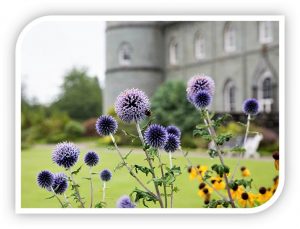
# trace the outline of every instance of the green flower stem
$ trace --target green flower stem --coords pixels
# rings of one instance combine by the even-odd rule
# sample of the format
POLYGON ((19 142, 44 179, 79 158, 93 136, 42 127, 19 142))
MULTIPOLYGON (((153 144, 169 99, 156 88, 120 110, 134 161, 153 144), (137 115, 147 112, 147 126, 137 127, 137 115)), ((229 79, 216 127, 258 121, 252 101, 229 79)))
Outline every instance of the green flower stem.
POLYGON ((64 208, 64 206, 60 199, 55 192, 52 186, 51 187, 51 193, 52 191, 54 195, 57 199, 61 205, 62 208, 64 208))
POLYGON ((93 190, 92 175, 92 168, 91 165, 89 169, 90 179, 90 189, 91 199, 90 208, 94 207, 93 206, 93 190))
MULTIPOLYGON (((249 132, 250 126, 251 116, 252 115, 248 114, 247 121, 246 130, 243 143, 243 147, 245 148, 245 144, 246 144, 249 132)), ((234 171, 231 177, 231 181, 233 180, 238 170, 239 165, 240 167, 240 162, 243 154, 241 151, 239 154, 238 160, 235 167, 234 171)))
POLYGON ((140 126, 138 122, 136 122, 136 126, 137 130, 140 140, 141 141, 143 146, 145 146, 144 138, 142 134, 142 132, 140 126))
POLYGON ((173 208, 174 200, 174 187, 173 182, 170 186, 171 190, 170 203, 170 207, 173 208))
POLYGON ((170 152, 168 153, 169 157, 170 169, 173 167, 172 160, 172 153, 170 152))
POLYGON ((68 172, 69 170, 71 180, 73 185, 75 189, 75 191, 77 198, 80 203, 81 207, 84 208, 84 204, 80 195, 79 190, 77 186, 78 185, 75 180, 71 171, 69 169, 68 172))
MULTIPOLYGON (((146 157, 146 159, 149 165, 152 172, 152 177, 155 181, 156 177, 153 165, 151 160, 148 154, 147 150, 145 150, 145 145, 144 140, 140 126, 138 122, 136 122, 136 126, 137 130, 140 140, 142 143, 143 147, 146 157)), ((160 191, 157 184, 154 181, 154 185, 159 203, 161 208, 164 208, 164 205, 161 196, 160 191)))
MULTIPOLYGON (((163 164, 161 160, 160 152, 158 151, 159 166, 161 171, 161 175, 164 182, 165 180, 164 172, 163 165, 163 164)), ((167 192, 166 188, 166 184, 163 182, 164 197, 165 201, 165 208, 169 207, 168 206, 167 192)))
MULTIPOLYGON (((171 190, 170 203, 170 207, 173 208, 174 196, 174 189, 173 191, 174 187, 173 182, 170 186, 171 190)), ((173 166, 172 161, 172 154, 171 152, 167 153, 169 154, 169 156, 170 170, 173 166)))
POLYGON ((190 160, 187 156, 183 151, 181 147, 180 146, 179 150, 183 155, 186 160, 187 160, 189 167, 191 167, 195 168, 198 175, 200 176, 204 183, 214 190, 223 200, 228 201, 228 199, 222 194, 213 186, 208 182, 206 180, 205 181, 203 176, 196 167, 192 164, 190 160))
MULTIPOLYGON (((218 153, 218 156, 220 161, 223 167, 224 166, 225 166, 224 160, 222 154, 220 147, 216 144, 215 140, 217 136, 217 135, 214 128, 213 127, 211 121, 210 116, 207 110, 206 111, 206 118, 204 118, 204 121, 207 126, 209 132, 212 137, 212 140, 215 146, 218 153)), ((229 200, 232 207, 233 208, 235 208, 236 207, 233 199, 231 195, 230 190, 228 178, 226 174, 227 173, 224 173, 224 177, 226 185, 226 188, 229 200)))
POLYGON ((114 136, 111 133, 110 136, 115 148, 123 163, 127 169, 130 175, 144 188, 147 192, 156 197, 157 200, 158 198, 153 192, 148 189, 146 185, 142 182, 132 170, 127 163, 124 158, 117 144, 116 143, 114 136))
POLYGON ((106 183, 104 180, 102 188, 102 202, 105 202, 106 192, 106 183))
POLYGON ((64 198, 66 202, 69 206, 71 209, 72 207, 72 206, 67 197, 65 193, 63 194, 64 196, 64 198))

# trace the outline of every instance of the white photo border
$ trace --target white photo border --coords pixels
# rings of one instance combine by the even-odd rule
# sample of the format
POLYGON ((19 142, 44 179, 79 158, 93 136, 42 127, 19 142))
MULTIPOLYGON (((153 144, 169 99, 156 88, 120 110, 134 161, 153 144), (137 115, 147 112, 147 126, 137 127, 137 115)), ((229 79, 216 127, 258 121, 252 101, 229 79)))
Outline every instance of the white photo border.
POLYGON ((242 214, 257 213, 265 210, 274 204, 282 193, 285 181, 285 17, 281 15, 211 15, 207 16, 191 15, 120 15, 116 16, 78 15, 56 15, 54 16, 44 16, 36 18, 24 27, 17 39, 15 53, 15 143, 15 212, 18 214, 242 214), (213 209, 209 208, 175 208, 171 209, 147 208, 119 209, 121 208, 78 208, 74 209, 68 208, 22 208, 21 205, 21 53, 22 43, 27 33, 35 26, 44 22, 54 22, 81 21, 169 21, 275 21, 279 22, 279 135, 280 167, 279 174, 280 178, 278 187, 273 197, 263 205, 253 208, 217 208, 213 209))

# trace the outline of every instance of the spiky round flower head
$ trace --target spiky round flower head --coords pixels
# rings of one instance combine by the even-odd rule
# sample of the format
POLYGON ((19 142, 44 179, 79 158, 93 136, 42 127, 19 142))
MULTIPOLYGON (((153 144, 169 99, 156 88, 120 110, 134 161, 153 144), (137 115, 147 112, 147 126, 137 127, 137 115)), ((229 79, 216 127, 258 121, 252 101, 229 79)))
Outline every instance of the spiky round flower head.
POLYGON ((201 109, 205 108, 209 106, 212 100, 212 98, 210 94, 206 91, 200 91, 194 96, 193 101, 193 103, 196 108, 201 109))
POLYGON ((259 110, 259 105, 258 101, 254 98, 249 98, 251 99, 246 99, 243 104, 243 110, 245 114, 250 115, 254 115, 258 114, 259 110))
POLYGON ((144 119, 149 112, 150 108, 150 103, 148 98, 146 94, 142 91, 138 89, 132 88, 134 89, 128 89, 122 92, 117 98, 115 104, 115 110, 119 118, 123 121, 129 123, 133 121, 138 122, 144 119))
POLYGON ((75 165, 78 159, 80 152, 78 148, 72 143, 68 142, 64 142, 56 145, 56 147, 53 152, 52 155, 52 160, 60 166, 65 167, 63 168, 68 169, 74 165, 75 165))
POLYGON ((168 133, 168 134, 172 134, 176 136, 180 139, 181 135, 181 132, 179 128, 173 125, 171 125, 166 128, 166 129, 168 133))
POLYGON ((188 81, 187 86, 187 96, 188 100, 192 103, 193 101, 193 97, 200 91, 206 91, 212 96, 213 96, 215 88, 215 84, 213 79, 211 77, 203 75, 198 75, 194 76, 188 81))
POLYGON ((102 115, 97 119, 96 124, 96 130, 98 134, 102 136, 106 136, 111 134, 115 134, 117 130, 118 126, 117 122, 112 116, 106 115, 102 115))
POLYGON ((54 176, 51 172, 47 170, 42 170, 44 171, 39 172, 37 176, 37 184, 42 188, 46 188, 51 187, 54 181, 54 176))
POLYGON ((176 135, 172 134, 168 134, 168 136, 166 144, 164 146, 164 150, 167 152, 172 152, 172 153, 176 151, 179 147, 180 146, 180 142, 179 138, 176 135))
POLYGON ((98 154, 92 151, 91 151, 87 153, 86 154, 84 158, 84 160, 85 164, 91 167, 97 165, 99 161, 99 157, 98 154))
POLYGON ((131 200, 129 196, 125 195, 121 197, 117 200, 117 205, 116 203, 117 208, 135 208, 136 206, 131 200))
POLYGON ((145 140, 148 145, 154 148, 161 148, 166 144, 167 140, 168 134, 166 130, 163 126, 156 124, 151 124, 146 130, 144 134, 145 140))
POLYGON ((107 182, 107 181, 111 180, 112 176, 112 174, 110 170, 106 169, 105 169, 101 171, 100 174, 100 179, 103 181, 107 182))
POLYGON ((68 183, 67 176, 63 173, 58 173, 54 174, 54 182, 52 186, 53 191, 57 194, 62 194, 66 191, 68 187, 68 183))

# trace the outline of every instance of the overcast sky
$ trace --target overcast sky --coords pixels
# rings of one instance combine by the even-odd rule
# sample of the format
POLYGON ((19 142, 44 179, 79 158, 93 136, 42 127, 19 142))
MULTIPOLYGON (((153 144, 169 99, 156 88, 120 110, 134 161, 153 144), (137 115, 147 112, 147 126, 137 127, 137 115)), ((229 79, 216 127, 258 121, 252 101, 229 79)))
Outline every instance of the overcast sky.
POLYGON ((63 81, 63 77, 73 66, 87 68, 90 75, 98 76, 99 80, 103 86, 105 67, 105 22, 87 22, 89 21, 79 22, 72 21, 70 22, 43 22, 36 25, 25 35, 21 50, 21 66, 22 82, 26 88, 26 95, 30 97, 36 97, 40 103, 48 103, 54 100, 60 91, 59 87, 63 81))

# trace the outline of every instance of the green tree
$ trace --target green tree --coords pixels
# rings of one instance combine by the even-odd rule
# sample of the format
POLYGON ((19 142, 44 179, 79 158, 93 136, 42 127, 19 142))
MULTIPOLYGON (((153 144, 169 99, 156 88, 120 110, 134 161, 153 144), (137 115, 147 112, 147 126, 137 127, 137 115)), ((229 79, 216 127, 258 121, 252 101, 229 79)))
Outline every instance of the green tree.
POLYGON ((167 81, 159 87, 155 93, 152 98, 152 112, 156 119, 160 123, 164 125, 168 125, 172 124, 178 126, 183 132, 187 133, 191 133, 194 128, 197 124, 199 120, 199 115, 197 111, 188 101, 186 97, 186 84, 182 81, 167 81))
POLYGON ((98 116, 102 111, 102 94, 97 77, 90 77, 85 69, 78 69, 74 68, 65 76, 64 81, 61 87, 62 91, 57 101, 53 105, 53 109, 58 109, 65 112, 72 118, 78 120, 84 120, 93 117, 98 116))

